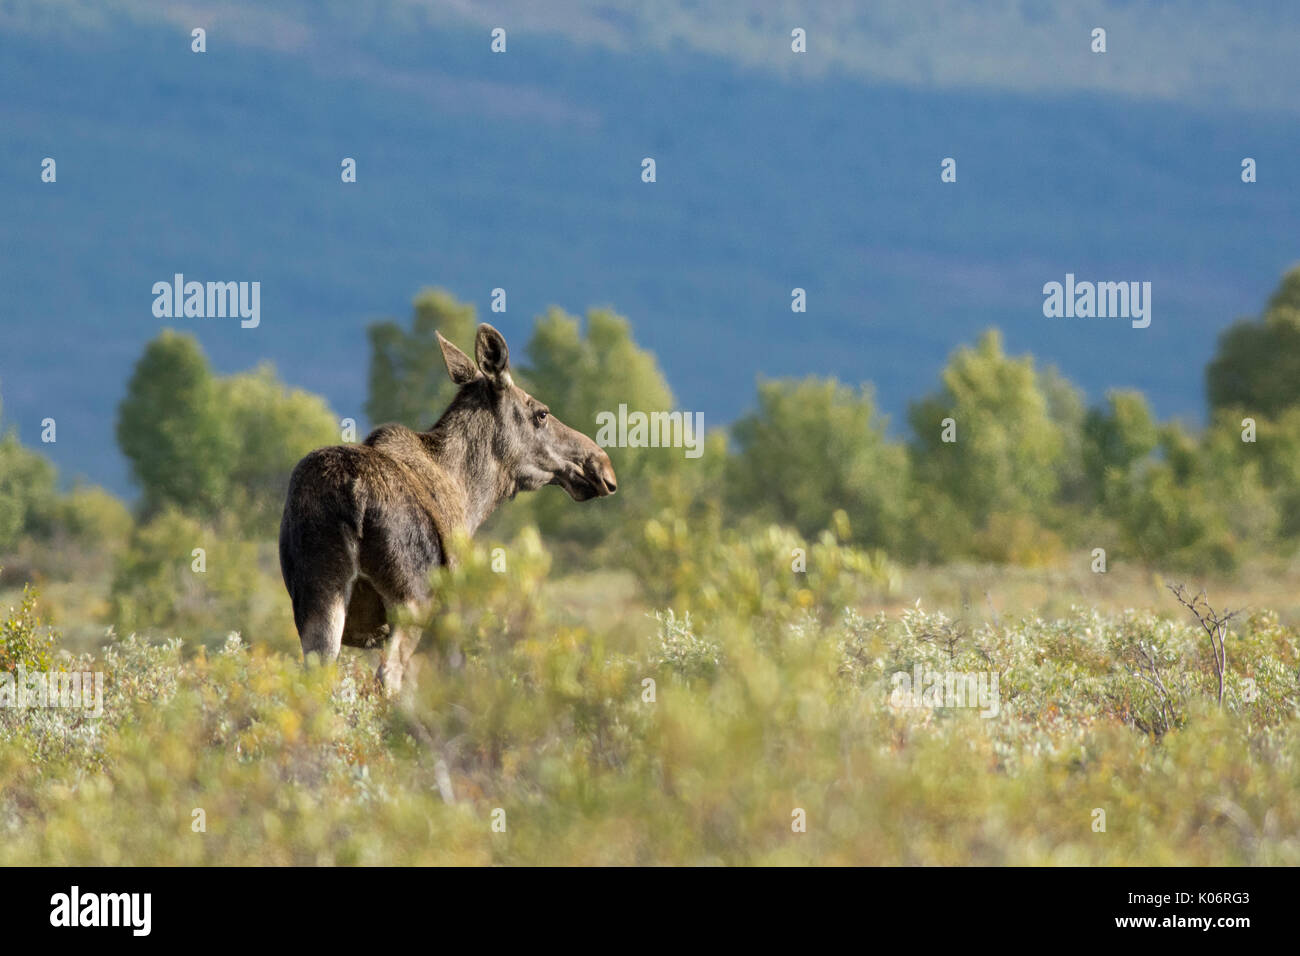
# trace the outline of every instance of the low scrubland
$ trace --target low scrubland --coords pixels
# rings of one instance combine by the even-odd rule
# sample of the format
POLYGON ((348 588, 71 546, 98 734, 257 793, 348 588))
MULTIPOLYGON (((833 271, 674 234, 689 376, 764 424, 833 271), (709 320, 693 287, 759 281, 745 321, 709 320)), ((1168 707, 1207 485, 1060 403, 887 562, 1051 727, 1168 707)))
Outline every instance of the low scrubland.
POLYGON ((855 549, 840 516, 812 541, 780 528, 702 535, 664 518, 646 522, 633 544, 644 555, 637 572, 557 579, 538 534, 527 527, 511 540, 465 545, 457 568, 440 572, 416 675, 396 700, 375 688, 373 653, 347 651, 336 665, 305 670, 281 631, 197 638, 221 628, 222 596, 197 593, 170 633, 114 633, 72 646, 42 622, 35 594, 13 604, 0 635, 0 670, 102 672, 102 715, 77 707, 0 707, 0 864, 1300 864, 1300 740, 1297 631, 1274 612, 1253 606, 1229 622, 1222 702, 1211 643, 1198 621, 1146 574, 1115 590, 1143 598, 1127 609, 1101 591, 1067 602, 1094 575, 1066 570, 1034 578, 973 568, 899 569, 882 554, 855 549), (983 700, 945 695, 953 677, 982 681, 983 700), (900 675, 939 682, 938 696, 900 693, 900 675))

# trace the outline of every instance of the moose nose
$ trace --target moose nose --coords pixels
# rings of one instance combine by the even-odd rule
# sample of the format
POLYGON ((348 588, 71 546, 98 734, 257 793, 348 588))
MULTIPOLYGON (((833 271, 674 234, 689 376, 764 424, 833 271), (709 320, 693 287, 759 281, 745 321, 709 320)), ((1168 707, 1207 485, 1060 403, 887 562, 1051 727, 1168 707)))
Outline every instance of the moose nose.
POLYGON ((610 495, 615 493, 617 489, 615 473, 611 462, 607 454, 602 451, 591 461, 592 469, 599 484, 603 484, 604 489, 601 494, 610 495))

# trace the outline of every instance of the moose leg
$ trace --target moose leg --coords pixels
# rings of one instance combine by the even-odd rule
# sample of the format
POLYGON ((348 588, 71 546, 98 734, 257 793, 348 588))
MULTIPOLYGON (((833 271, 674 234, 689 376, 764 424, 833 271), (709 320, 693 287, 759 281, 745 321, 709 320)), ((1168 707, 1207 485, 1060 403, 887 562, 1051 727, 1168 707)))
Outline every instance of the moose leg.
POLYGON ((381 652, 381 662, 376 676, 385 694, 391 697, 399 692, 411 657, 422 636, 421 624, 428 606, 422 601, 410 600, 403 603, 407 620, 393 626, 389 640, 381 652))
POLYGON ((331 595, 321 594, 306 602, 303 615, 298 624, 304 660, 310 663, 314 653, 317 664, 335 660, 339 656, 344 629, 348 596, 346 592, 331 595))
POLYGON ((344 646, 363 648, 378 648, 389 638, 390 628, 383 600, 372 584, 365 577, 359 577, 355 583, 347 606, 346 619, 342 640, 344 646))

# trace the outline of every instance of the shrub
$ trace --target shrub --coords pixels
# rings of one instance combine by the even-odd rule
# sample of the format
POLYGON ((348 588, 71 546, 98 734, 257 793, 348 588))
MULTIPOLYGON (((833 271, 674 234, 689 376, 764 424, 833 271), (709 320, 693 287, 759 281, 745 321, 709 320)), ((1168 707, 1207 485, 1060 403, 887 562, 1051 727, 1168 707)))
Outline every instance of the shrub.
POLYGON ((31 672, 50 671, 52 660, 52 653, 56 640, 55 635, 43 625, 36 611, 38 596, 36 590, 25 585, 19 605, 10 607, 7 615, 0 624, 0 673, 13 672, 20 666, 31 672))
POLYGON ((120 633, 137 631, 165 635, 183 635, 190 639, 211 644, 221 641, 232 629, 259 641, 287 648, 297 645, 288 597, 279 581, 277 557, 274 544, 244 539, 227 525, 208 524, 170 508, 135 529, 127 549, 116 559, 110 594, 110 621, 120 633))
POLYGON ((782 619, 808 611, 823 620, 838 615, 845 605, 866 597, 886 595, 898 587, 899 572, 882 551, 864 551, 843 543, 852 535, 847 515, 841 510, 833 516, 833 529, 825 530, 811 543, 792 530, 772 525, 751 533, 721 532, 715 527, 695 527, 669 513, 645 523, 643 560, 637 574, 646 593, 656 604, 672 604, 699 614, 727 613, 744 618, 782 619))
POLYGON ((120 551, 125 545, 133 527, 133 522, 129 511, 120 499, 101 488, 92 486, 78 486, 60 499, 57 510, 59 525, 76 541, 87 547, 112 552, 120 551))

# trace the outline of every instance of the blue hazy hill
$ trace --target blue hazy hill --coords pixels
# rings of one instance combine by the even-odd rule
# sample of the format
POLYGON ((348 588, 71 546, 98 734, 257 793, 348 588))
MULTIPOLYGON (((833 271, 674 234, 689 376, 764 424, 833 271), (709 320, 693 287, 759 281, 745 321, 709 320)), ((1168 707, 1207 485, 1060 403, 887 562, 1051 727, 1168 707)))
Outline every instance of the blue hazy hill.
POLYGON ((948 352, 996 324, 1010 349, 1056 365, 1096 401, 1108 386, 1141 387, 1162 415, 1201 416, 1204 366, 1224 325, 1259 308, 1300 251, 1300 127, 1292 117, 1202 103, 1152 102, 1106 94, 931 90, 870 82, 844 73, 779 76, 695 51, 610 50, 553 36, 516 36, 506 56, 491 55, 484 30, 374 26, 301 56, 209 38, 209 53, 190 53, 188 30, 111 17, 100 29, 41 35, 0 31, 0 382, 4 424, 35 445, 43 417, 57 418, 59 443, 42 447, 65 472, 129 490, 113 436, 114 413, 135 358, 163 325, 195 332, 220 372, 271 360, 287 382, 324 394, 341 416, 363 417, 367 322, 406 315, 416 290, 435 284, 476 303, 521 354, 534 315, 552 303, 574 312, 609 304, 632 319, 638 339, 656 352, 682 406, 719 425, 751 403, 755 376, 819 374, 872 383, 899 431, 907 402, 932 389, 948 352), (1140 332, 1122 320, 1043 318, 1042 285, 1073 271, 1080 279, 1152 281, 1153 324, 1140 332), (241 330, 237 319, 155 319, 150 286, 179 272, 192 279, 261 281, 261 327, 241 330), (489 314, 489 291, 507 288, 509 313, 489 314), (1259 161, 1259 183, 1239 181, 1242 156, 1259 161), (43 156, 57 158, 58 184, 38 181, 43 156), (359 182, 340 183, 341 157, 356 157, 359 182), (944 156, 958 159, 958 183, 939 183, 944 156), (790 312, 790 289, 807 289, 808 313, 790 312), (643 156, 656 158, 658 183, 640 182, 643 156))

